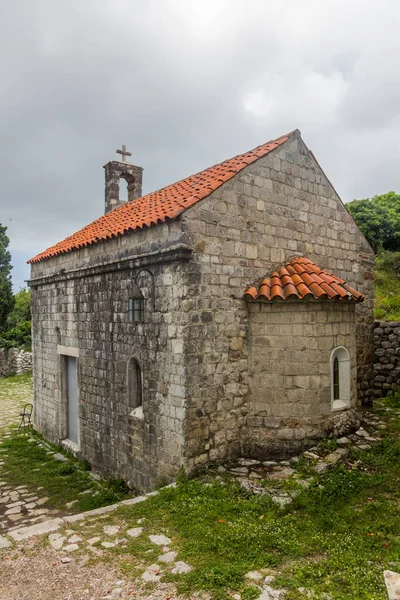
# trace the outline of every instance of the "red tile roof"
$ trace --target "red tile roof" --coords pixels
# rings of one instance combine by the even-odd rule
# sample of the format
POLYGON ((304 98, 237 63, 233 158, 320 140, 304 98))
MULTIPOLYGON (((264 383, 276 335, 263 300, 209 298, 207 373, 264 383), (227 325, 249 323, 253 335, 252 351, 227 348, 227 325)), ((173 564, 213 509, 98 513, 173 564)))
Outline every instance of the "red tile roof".
POLYGON ((253 286, 245 291, 245 298, 249 300, 264 300, 271 301, 278 300, 325 299, 361 302, 365 300, 365 296, 355 290, 343 280, 324 270, 307 258, 299 257, 290 260, 277 271, 272 272, 270 278, 264 278, 258 286, 253 286))
POLYGON ((155 225, 168 219, 173 219, 200 200, 205 198, 247 166, 263 157, 287 141, 290 133, 260 146, 246 153, 227 160, 160 190, 126 203, 101 217, 72 235, 29 260, 28 263, 33 263, 118 236, 145 226, 155 225))

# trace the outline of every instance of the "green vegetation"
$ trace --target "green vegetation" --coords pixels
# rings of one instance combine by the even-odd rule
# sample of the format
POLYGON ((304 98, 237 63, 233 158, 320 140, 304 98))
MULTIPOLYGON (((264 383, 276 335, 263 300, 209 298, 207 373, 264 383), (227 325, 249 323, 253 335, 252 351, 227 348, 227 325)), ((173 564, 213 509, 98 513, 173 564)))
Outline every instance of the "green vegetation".
POLYGON ((370 199, 355 200, 345 205, 376 253, 375 278, 375 318, 380 320, 395 321, 400 320, 400 194, 390 192, 370 199))
POLYGON ((387 431, 383 439, 368 450, 352 449, 345 462, 318 476, 309 463, 309 471, 315 475, 310 487, 301 491, 292 504, 282 510, 275 505, 268 496, 254 496, 226 477, 208 477, 202 480, 185 480, 182 476, 176 488, 162 489, 158 495, 140 504, 121 508, 101 523, 120 523, 122 527, 137 527, 138 520, 145 534, 129 541, 127 548, 116 547, 110 550, 129 575, 137 575, 149 564, 156 561, 160 552, 148 539, 148 534, 163 532, 173 540, 173 546, 179 553, 177 557, 195 567, 186 575, 165 574, 163 580, 175 582, 179 592, 189 594, 200 589, 208 591, 214 599, 228 600, 233 592, 240 592, 243 598, 256 598, 261 593, 244 577, 248 571, 257 569, 276 576, 274 586, 288 589, 288 600, 323 599, 325 593, 335 600, 387 600, 382 571, 386 569, 400 571, 400 410, 385 411, 389 405, 400 408, 398 396, 381 402, 379 409, 381 420, 387 420, 387 431))
POLYGON ((395 252, 400 250, 400 195, 393 192, 389 192, 369 199, 355 200, 346 205, 347 209, 353 217, 371 245, 376 253, 381 249, 395 252))
POLYGON ((8 348, 15 347, 27 350, 31 350, 31 315, 30 304, 31 300, 29 291, 22 289, 13 296, 12 287, 11 272, 12 268, 11 263, 11 255, 8 249, 9 243, 9 239, 6 233, 7 228, 0 224, 0 347, 8 348))
POLYGON ((11 255, 8 249, 9 243, 9 239, 6 233, 7 228, 0 224, 0 334, 7 329, 7 319, 9 314, 13 307, 14 301, 12 292, 11 271, 12 268, 11 263, 11 255))
MULTIPOLYGON (((88 463, 77 459, 59 447, 46 441, 30 427, 20 431, 14 431, 12 436, 3 438, 1 458, 4 463, 0 468, 2 480, 15 487, 25 485, 33 491, 42 486, 41 495, 48 496, 47 507, 64 510, 69 513, 89 510, 117 502, 132 495, 124 482, 120 479, 95 480, 90 476, 88 463), (56 453, 62 453, 68 460, 61 462, 52 457, 56 453), (66 507, 66 504, 75 501, 71 507, 66 507)), ((25 374, 0 379, 0 417, 15 415, 17 417, 21 407, 32 399, 32 374, 25 374)))
POLYGON ((29 290, 21 289, 14 297, 14 304, 13 308, 9 314, 7 320, 7 329, 2 334, 0 338, 0 345, 6 348, 17 347, 28 351, 31 350, 31 310, 30 306, 31 300, 31 295, 29 290))
POLYGON ((31 429, 21 433, 16 432, 9 438, 4 439, 2 447, 6 452, 1 456, 4 461, 2 479, 14 487, 25 485, 35 491, 38 487, 42 487, 41 494, 50 497, 46 504, 47 508, 65 509, 68 502, 77 501, 66 511, 76 513, 108 505, 129 497, 129 489, 118 479, 109 479, 98 481, 92 479, 87 468, 87 463, 81 461, 59 448, 44 441, 42 437, 31 429), (54 453, 63 453, 69 462, 60 462, 52 457, 54 453))
POLYGON ((400 321, 400 252, 381 251, 376 257, 374 290, 375 294, 375 318, 388 321, 400 321))
MULTIPOLYGON (((106 557, 94 557, 90 560, 116 560, 129 577, 139 576, 148 565, 157 562, 161 549, 150 542, 147 535, 164 533, 173 540, 171 548, 178 550, 178 558, 193 566, 193 570, 185 575, 173 575, 167 567, 162 580, 174 582, 181 593, 190 595, 199 590, 207 591, 214 600, 228 600, 235 591, 245 600, 254 600, 261 593, 244 575, 250 570, 261 570, 263 575, 275 575, 274 586, 288 590, 287 600, 323 600, 325 593, 334 600, 387 600, 382 573, 386 569, 400 571, 400 392, 393 390, 375 409, 386 426, 382 431, 382 439, 368 450, 352 449, 342 462, 320 475, 316 474, 313 461, 304 457, 292 465, 301 476, 296 481, 273 482, 273 486, 299 493, 291 504, 281 510, 268 495, 256 496, 239 486, 226 472, 221 476, 215 467, 197 479, 187 479, 182 470, 177 487, 160 490, 158 495, 138 504, 122 507, 95 523, 87 522, 88 535, 102 534, 104 524, 121 524, 121 533, 130 528, 143 527, 143 535, 109 549, 106 557), (305 477, 310 487, 302 487, 305 477)), ((69 512, 79 512, 112 503, 128 495, 123 480, 93 481, 88 472, 88 465, 64 452, 68 462, 57 462, 52 455, 61 449, 49 444, 31 430, 2 439, 2 478, 14 486, 26 485, 34 490, 43 485, 41 494, 50 497, 46 506, 61 509, 69 502, 76 500, 69 512)), ((14 394, 18 404, 27 393, 32 378, 25 375, 2 380, 0 404, 14 394)), ((338 443, 333 439, 319 443, 328 452, 335 450, 338 443)), ((76 525, 81 535, 86 529, 76 525)))

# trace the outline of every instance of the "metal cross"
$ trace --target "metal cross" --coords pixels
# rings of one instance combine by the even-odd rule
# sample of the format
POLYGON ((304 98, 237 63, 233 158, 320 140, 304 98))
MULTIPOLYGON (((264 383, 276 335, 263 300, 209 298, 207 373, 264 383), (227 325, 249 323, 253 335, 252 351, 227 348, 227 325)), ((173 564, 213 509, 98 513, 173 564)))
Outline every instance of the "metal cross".
POLYGON ((117 153, 122 155, 122 161, 125 162, 126 162, 126 156, 131 156, 132 154, 126 150, 126 146, 124 145, 122 145, 122 150, 117 149, 116 151, 117 153))

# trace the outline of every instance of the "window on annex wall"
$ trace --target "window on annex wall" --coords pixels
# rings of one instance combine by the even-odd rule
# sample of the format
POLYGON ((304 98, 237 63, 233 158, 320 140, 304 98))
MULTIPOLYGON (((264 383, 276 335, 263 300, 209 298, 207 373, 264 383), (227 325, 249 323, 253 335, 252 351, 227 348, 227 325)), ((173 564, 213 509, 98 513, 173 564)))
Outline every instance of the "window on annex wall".
POLYGON ((129 359, 127 369, 127 384, 128 400, 130 415, 139 418, 143 418, 143 408, 142 385, 142 375, 140 365, 136 358, 133 357, 129 359))
POLYGON ((350 358, 348 350, 345 347, 341 346, 336 348, 332 351, 330 360, 331 366, 331 388, 332 410, 340 410, 350 407, 351 391, 350 358))
POLYGON ((131 322, 140 323, 144 322, 144 299, 140 297, 136 297, 134 298, 129 298, 128 311, 128 320, 131 322))

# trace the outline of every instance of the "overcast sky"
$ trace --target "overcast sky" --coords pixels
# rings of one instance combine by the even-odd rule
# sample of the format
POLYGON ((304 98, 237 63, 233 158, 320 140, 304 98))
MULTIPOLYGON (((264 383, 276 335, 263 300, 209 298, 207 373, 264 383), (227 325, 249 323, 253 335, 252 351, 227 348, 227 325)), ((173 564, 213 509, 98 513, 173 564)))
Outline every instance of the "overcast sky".
POLYGON ((144 167, 144 193, 149 192, 298 127, 344 201, 400 189, 400 2, 394 0, 16 0, 2 3, 0 26, 0 169, 1 173, 0 222, 8 227, 14 266, 13 279, 17 290, 30 275, 26 260, 104 213, 104 164, 117 156, 114 151, 124 143, 133 154, 131 161, 144 167))

